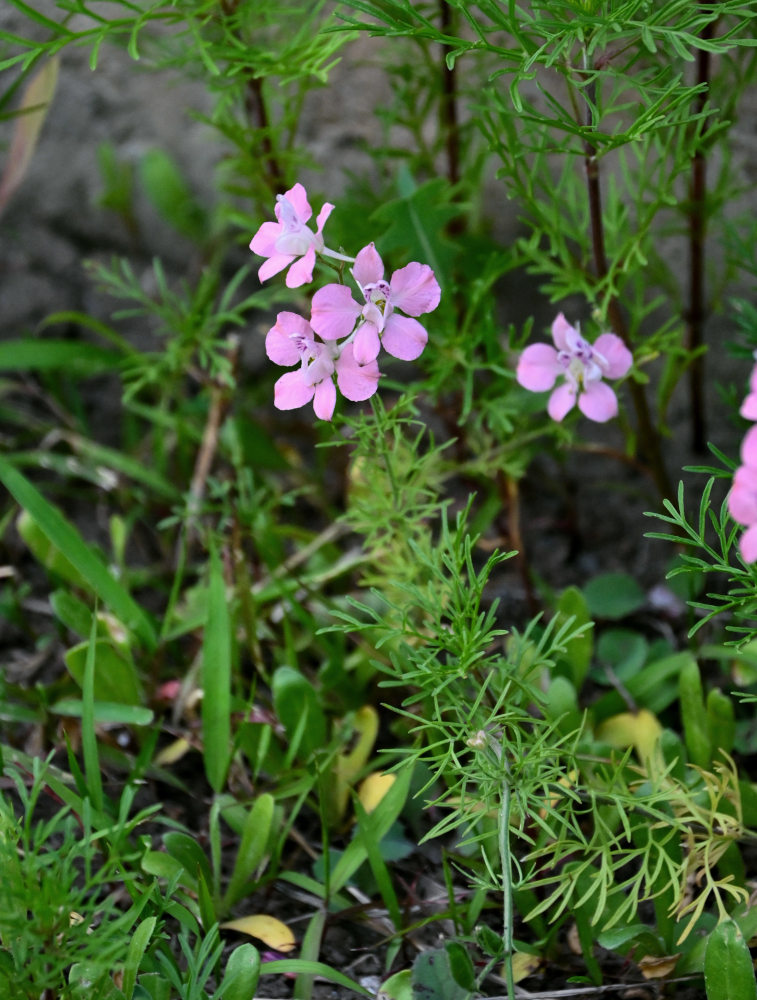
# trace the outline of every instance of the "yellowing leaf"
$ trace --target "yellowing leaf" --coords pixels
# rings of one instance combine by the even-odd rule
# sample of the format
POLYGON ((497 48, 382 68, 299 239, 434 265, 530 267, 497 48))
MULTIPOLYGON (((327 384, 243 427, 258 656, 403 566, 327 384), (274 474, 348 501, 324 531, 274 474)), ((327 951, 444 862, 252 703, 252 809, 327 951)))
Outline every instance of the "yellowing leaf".
POLYGON ((605 720, 598 728, 596 734, 598 739, 618 748, 633 746, 641 762, 647 763, 653 759, 655 747, 662 733, 662 727, 655 715, 646 709, 642 709, 637 713, 621 713, 605 720))
POLYGON ((256 914, 226 922, 220 925, 223 929, 231 929, 248 935, 261 941, 273 950, 286 953, 294 949, 296 944, 294 935, 290 928, 278 919, 265 914, 256 914))
POLYGON ((182 759, 191 748, 190 742, 182 736, 162 749, 156 756, 154 762, 160 766, 164 766, 173 764, 182 759))
POLYGON ((56 87, 60 60, 57 55, 46 62, 37 73, 33 75, 25 87, 19 110, 19 115, 15 121, 8 156, 0 183, 0 213, 24 177, 38 140, 39 134, 56 87))
POLYGON ((395 775, 381 772, 375 772, 364 779, 359 788, 358 793, 359 800, 367 813, 371 812, 376 808, 395 781, 395 775))
POLYGON ((350 790, 357 775, 365 766, 375 743, 379 724, 378 714, 373 706, 365 705, 355 712, 353 720, 354 731, 357 738, 353 747, 349 753, 337 755, 333 771, 333 781, 329 788, 329 807, 331 820, 336 823, 343 818, 349 803, 350 790))
POLYGON ((669 956, 645 956, 640 959, 638 963, 642 976, 646 979, 655 979, 664 978, 670 975, 673 971, 682 953, 669 956))
POLYGON ((540 955, 527 953, 515 952, 512 957, 513 981, 517 983, 534 974, 538 969, 542 963, 542 959, 540 955))

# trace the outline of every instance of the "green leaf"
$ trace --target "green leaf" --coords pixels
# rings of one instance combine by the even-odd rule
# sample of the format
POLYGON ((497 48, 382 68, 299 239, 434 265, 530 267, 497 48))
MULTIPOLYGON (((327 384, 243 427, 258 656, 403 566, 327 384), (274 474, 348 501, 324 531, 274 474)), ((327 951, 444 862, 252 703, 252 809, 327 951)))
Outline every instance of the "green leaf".
POLYGON ((260 974, 261 962, 258 950, 249 942, 236 948, 229 957, 221 985, 214 995, 212 1000, 250 1000, 254 997, 257 987, 260 974))
POLYGON ((258 797, 247 815, 233 871, 226 890, 223 907, 225 911, 234 905, 243 895, 247 884, 253 877, 264 856, 273 825, 275 801, 272 795, 265 793, 258 797))
POLYGON ((93 642, 84 642, 73 647, 64 654, 64 661, 69 672, 79 685, 83 687, 86 663, 90 646, 93 646, 96 656, 97 668, 94 680, 94 698, 100 702, 111 702, 135 706, 143 704, 144 698, 133 662, 107 638, 96 638, 93 642))
MULTIPOLYGON (((397 778, 370 816, 374 840, 380 842, 389 831, 398 817, 407 798, 412 776, 412 767, 407 766, 399 771, 397 778)), ((365 845, 361 839, 354 839, 347 847, 331 871, 329 890, 332 894, 339 892, 368 857, 365 845)))
POLYGON ((413 1000, 468 1000, 471 991, 457 983, 453 977, 448 953, 444 948, 427 950, 418 955, 413 964, 412 973, 413 1000))
POLYGON ((315 750, 324 746, 327 732, 326 720, 316 691, 310 682, 300 672, 289 666, 282 666, 275 671, 272 680, 272 688, 274 709, 279 720, 285 728, 288 739, 300 757, 307 758, 315 750))
MULTIPOLYGON (((574 688, 580 690, 589 670, 593 649, 593 637, 591 628, 587 627, 582 633, 571 638, 566 644, 564 653, 560 657, 559 663, 567 665, 574 688)), ((558 624, 562 625, 572 618, 574 628, 584 625, 589 627, 591 620, 588 603, 583 593, 577 587, 568 587, 561 593, 557 606, 558 624)))
POLYGON ((69 561, 91 591, 129 628, 134 632, 149 649, 154 649, 156 645, 155 631, 147 615, 109 570, 92 548, 86 544, 74 526, 62 515, 60 511, 49 503, 27 479, 4 458, 0 457, 0 479, 19 505, 28 512, 52 545, 69 561))
POLYGON ((474 991, 476 983, 474 967, 468 949, 461 943, 457 941, 450 941, 445 946, 451 974, 456 984, 468 991, 474 991))
POLYGON ((592 618, 615 620, 621 619, 642 607, 645 602, 645 594, 637 582, 630 575, 623 573, 607 573, 593 578, 584 588, 584 593, 592 618))
POLYGON ((581 728, 582 720, 582 714, 579 708, 577 694, 574 686, 568 678, 557 676, 551 682, 547 690, 543 707, 545 718, 550 721, 557 723, 559 731, 564 734, 574 733, 581 728))
POLYGON ((147 918, 140 923, 133 933, 129 946, 123 972, 122 990, 125 1000, 132 1000, 135 986, 137 973, 148 944, 157 924, 157 918, 153 916, 147 918))
POLYGON ((210 866, 206 854, 200 846, 190 835, 177 831, 172 831, 164 835, 163 841, 167 854, 181 864, 185 872, 190 876, 193 886, 197 883, 198 872, 202 873, 207 883, 211 881, 210 866))
POLYGON ((139 976, 139 982, 134 993, 134 1000, 170 1000, 171 990, 171 985, 168 979, 163 975, 159 973, 147 973, 139 976))
POLYGON ((317 976, 321 978, 351 990, 360 996, 373 997, 372 993, 355 981, 323 962, 295 959, 284 959, 264 963, 262 970, 262 975, 286 975, 291 973, 317 976))
POLYGON ((0 371, 52 371, 61 370, 68 374, 83 374, 88 375, 117 370, 122 362, 123 356, 118 352, 83 342, 64 341, 35 338, 29 338, 21 340, 7 340, 0 344, 0 371))
POLYGON ((208 220, 204 209, 192 193, 175 161, 165 151, 154 149, 145 154, 140 163, 139 170, 140 181, 148 197, 160 214, 176 231, 197 243, 203 242, 208 232, 208 220))
POLYGON ((703 768, 711 767, 713 748, 709 732, 709 723, 703 697, 703 692, 699 667, 695 660, 691 659, 681 671, 679 679, 679 693, 681 716, 686 747, 692 763, 703 768))
POLYGON ((391 976, 381 984, 377 998, 377 1000, 413 1000, 412 975, 412 969, 405 969, 391 976))
POLYGON ((100 813, 103 808, 104 800, 94 716, 94 691, 96 664, 96 635, 97 623, 96 614, 93 614, 89 641, 87 645, 83 676, 82 691, 83 696, 81 729, 83 758, 87 789, 90 798, 95 809, 100 813))
MULTIPOLYGON (((16 527, 19 535, 31 553, 37 561, 49 574, 78 588, 87 589, 87 584, 85 579, 72 564, 51 542, 48 536, 27 510, 22 510, 16 521, 16 527)), ((89 630, 89 621, 90 615, 88 613, 87 633, 89 630)))
POLYGON ((649 645, 645 638, 634 630, 622 628, 611 628, 603 631, 597 642, 597 658, 603 663, 611 667, 618 680, 624 682, 637 673, 644 665, 649 649, 649 645))
MULTIPOLYGON (((98 724, 147 726, 153 722, 154 714, 151 709, 112 702, 104 702, 95 700, 94 705, 94 721, 98 724)), ((50 713, 64 716, 81 718, 83 713, 83 702, 79 699, 67 698, 55 702, 49 709, 50 713)))
MULTIPOLYGON (((681 652, 664 657, 649 664, 640 672, 626 680, 625 687, 639 707, 644 707, 657 716, 675 701, 678 695, 678 681, 681 673, 688 663, 695 662, 690 652, 681 652)), ((627 704, 618 691, 611 691, 598 700, 592 707, 592 713, 597 721, 627 710, 627 704)))
POLYGON ((231 637, 232 625, 221 561, 216 550, 212 548, 210 559, 210 575, 208 591, 207 615, 204 636, 202 662, 202 684, 204 692, 202 706, 203 758, 207 778, 214 791, 219 792, 224 786, 231 756, 231 700, 232 646, 231 637))
POLYGON ((748 946, 738 925, 733 919, 729 918, 718 924, 707 940, 704 962, 704 972, 707 1000, 755 1000, 757 996, 757 987, 754 968, 748 946))

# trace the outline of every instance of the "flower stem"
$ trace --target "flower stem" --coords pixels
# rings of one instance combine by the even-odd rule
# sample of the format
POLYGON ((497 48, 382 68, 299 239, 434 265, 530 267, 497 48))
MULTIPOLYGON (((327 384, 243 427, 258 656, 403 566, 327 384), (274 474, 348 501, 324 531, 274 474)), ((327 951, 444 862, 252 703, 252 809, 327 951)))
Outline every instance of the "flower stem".
MULTIPOLYGON (((659 433, 652 420, 643 386, 631 378, 628 384, 636 416, 640 450, 649 466, 660 496, 667 499, 673 496, 673 489, 664 464, 659 433)), ((605 246, 599 161, 596 145, 587 137, 584 141, 584 160, 591 225, 592 247, 596 277, 601 282, 605 281, 609 273, 605 246)), ((616 295, 610 295, 607 305, 607 315, 613 330, 632 351, 630 335, 616 295)), ((596 128, 594 115, 596 84, 593 80, 586 87, 586 124, 596 128)))
POLYGON ((356 258, 344 255, 325 247, 319 252, 322 256, 349 263, 354 263, 356 258))
MULTIPOLYGON (((705 368, 704 357, 700 350, 703 344, 703 329, 706 316, 704 258, 707 217, 707 206, 706 151, 700 139, 697 144, 692 160, 689 188, 689 300, 687 314, 686 346, 690 353, 698 352, 691 362, 689 370, 689 383, 692 447, 695 452, 702 454, 706 452, 706 417, 704 383, 705 368)), ((697 53, 697 84, 708 86, 710 77, 711 59, 709 51, 701 47, 697 53)), ((703 89, 695 98, 695 113, 701 114, 704 110, 709 90, 703 89)), ((700 38, 707 39, 713 38, 715 22, 711 20, 702 30, 700 38)), ((701 127, 699 122, 695 127, 701 127)))
POLYGON ((513 923, 512 866, 510 847, 510 816, 511 794, 509 781, 506 777, 502 782, 499 818, 499 850, 502 873, 503 903, 503 940, 508 1000, 514 1000, 515 994, 513 971, 514 930, 513 923))
POLYGON ((282 193, 287 187, 281 166, 276 156, 270 136, 270 123, 263 90, 263 83, 261 78, 250 74, 247 80, 245 98, 245 107, 249 116, 260 135, 261 162, 268 187, 274 193, 282 193))
MULTIPOLYGON (((445 146, 447 165, 447 179, 451 185, 457 184, 460 178, 460 138, 457 105, 457 82, 455 65, 449 66, 446 60, 446 48, 442 48, 442 92, 440 114, 445 146)), ((454 35, 456 29, 454 22, 454 8, 445 0, 438 0, 439 5, 441 30, 446 35, 454 35)))

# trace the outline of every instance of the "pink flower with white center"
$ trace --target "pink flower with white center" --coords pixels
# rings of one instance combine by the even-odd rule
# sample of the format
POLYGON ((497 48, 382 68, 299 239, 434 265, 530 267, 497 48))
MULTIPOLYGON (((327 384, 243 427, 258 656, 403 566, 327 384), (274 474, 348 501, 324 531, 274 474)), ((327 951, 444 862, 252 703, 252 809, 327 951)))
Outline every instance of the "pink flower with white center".
POLYGON ((428 265, 413 262, 393 273, 388 282, 384 277, 384 265, 372 242, 358 253, 352 271, 364 299, 364 304, 355 301, 345 285, 330 284, 318 290, 313 297, 311 322, 314 330, 326 341, 334 341, 350 335, 354 330, 353 347, 355 360, 363 365, 375 360, 382 346, 390 355, 403 360, 415 360, 422 352, 428 340, 427 330, 414 317, 433 311, 440 302, 441 290, 432 270, 428 265), (403 310, 405 316, 394 310, 403 310))
POLYGON ((303 317, 290 312, 280 312, 277 317, 276 325, 270 329, 266 337, 266 352, 270 360, 279 365, 290 366, 300 363, 299 370, 285 374, 277 380, 274 390, 274 405, 281 410, 298 408, 313 400, 315 414, 321 419, 330 420, 335 406, 336 390, 332 377, 335 370, 335 351, 328 345, 316 342, 311 327, 303 317))
POLYGON ((555 347, 545 344, 531 345, 524 350, 518 362, 516 377, 519 384, 531 391, 540 392, 550 390, 560 375, 566 380, 551 393, 547 411, 554 421, 561 421, 577 402, 582 413, 594 422, 605 422, 618 414, 618 402, 614 390, 603 382, 603 378, 618 378, 626 375, 632 364, 632 355, 621 339, 613 333, 602 333, 593 345, 580 336, 578 329, 571 326, 561 312, 552 324, 552 335, 555 347))
POLYGON ((266 337, 266 354, 274 363, 285 366, 301 365, 296 371, 286 373, 277 380, 274 390, 274 406, 283 410, 298 408, 313 400, 315 414, 321 419, 331 420, 336 402, 336 388, 333 377, 336 373, 338 388, 346 398, 352 401, 364 401, 376 392, 380 375, 376 361, 361 366, 354 360, 351 343, 340 348, 336 343, 323 343, 315 339, 314 331, 304 318, 291 312, 281 312, 266 337))
POLYGON ((306 225, 312 214, 304 186, 297 182, 291 190, 277 196, 275 208, 276 222, 264 222, 251 241, 250 248, 256 254, 268 258, 259 268, 258 277, 263 281, 289 267, 285 284, 293 289, 311 281, 316 254, 324 250, 322 229, 334 207, 329 203, 324 204, 316 220, 317 227, 315 232, 306 225))

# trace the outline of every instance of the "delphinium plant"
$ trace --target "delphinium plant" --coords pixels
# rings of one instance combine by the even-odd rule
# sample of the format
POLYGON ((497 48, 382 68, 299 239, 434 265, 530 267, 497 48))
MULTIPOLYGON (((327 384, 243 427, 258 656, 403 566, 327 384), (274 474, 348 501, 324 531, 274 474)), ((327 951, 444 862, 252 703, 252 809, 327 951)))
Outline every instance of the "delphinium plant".
MULTIPOLYGON (((694 600, 696 641, 725 614, 748 641, 753 600, 754 450, 748 435, 730 498, 716 516, 705 489, 697 524, 674 496, 665 452, 666 408, 683 373, 691 372, 691 436, 702 447, 705 309, 741 262, 705 273, 704 237, 718 238, 719 211, 739 194, 726 146, 729 122, 754 75, 751 3, 621 2, 468 3, 355 0, 338 4, 203 2, 101 5, 57 0, 48 12, 11 0, 30 30, 1 31, 3 69, 14 71, 1 109, 23 93, 2 199, 9 200, 22 178, 55 77, 40 67, 68 46, 88 46, 94 67, 115 43, 154 69, 200 78, 213 99, 204 116, 219 135, 218 204, 201 206, 165 151, 144 158, 139 180, 158 215, 193 245, 193 268, 179 281, 157 259, 147 291, 128 258, 90 265, 90 277, 124 307, 106 320, 72 313, 50 317, 29 354, 23 338, 3 346, 0 364, 41 378, 44 415, 9 417, 8 452, 0 467, 18 537, 48 580, 59 672, 49 686, 4 680, 4 772, 18 789, 4 811, 4 841, 19 899, 50 860, 43 848, 58 838, 84 859, 87 876, 60 889, 113 944, 111 969, 92 968, 85 935, 54 924, 0 930, 0 975, 55 944, 54 988, 79 996, 96 981, 108 997, 250 997, 261 973, 296 976, 295 995, 310 997, 318 974, 356 993, 448 999, 516 991, 516 980, 545 967, 553 983, 599 984, 617 968, 595 945, 653 977, 694 977, 712 1000, 755 997, 747 943, 757 929, 746 864, 757 816, 744 717, 730 696, 708 682, 704 653, 721 663, 738 654, 742 680, 751 653, 729 648, 715 631, 703 652, 623 626, 645 601, 626 576, 551 592, 523 544, 521 486, 537 456, 591 447, 601 423, 623 443, 601 444, 611 481, 619 457, 644 473, 676 530, 664 538, 685 553, 677 568, 728 574, 728 595, 694 600), (334 206, 302 185, 301 115, 359 30, 392 39, 378 54, 397 86, 378 111, 370 177, 351 177, 334 206), (356 907, 380 900, 383 912, 366 916, 387 940, 382 973, 371 986, 324 962, 330 928, 346 931, 356 907), (402 862, 420 841, 440 840, 445 939, 429 947, 416 921, 435 923, 402 862), (105 447, 79 399, 81 373, 96 370, 122 379, 123 440, 105 447), (107 529, 92 538, 64 508, 91 487, 106 489, 107 529), (68 808, 31 836, 27 778, 68 808), (60 769, 41 771, 14 745, 25 726, 58 751, 60 769), (259 327, 275 370, 248 377, 239 344, 259 327), (485 225, 507 194, 524 228, 507 247, 485 225), (296 958, 294 932, 269 911, 278 897, 278 917, 296 899, 306 919, 296 958), (47 332, 65 321, 108 343, 67 344, 47 332), (24 468, 44 467, 66 491, 52 502, 24 468), (136 318, 154 337, 149 350, 130 343, 127 324, 136 318), (121 878, 129 899, 98 896, 100 879, 121 878), (225 948, 220 934, 249 933, 260 947, 225 948), (247 243, 257 260, 260 289, 238 253, 247 243), (502 325, 508 286, 527 289, 502 325), (144 787, 156 800, 144 810, 135 801, 144 787), (669 262, 684 247, 686 274, 669 262)), ((113 150, 101 152, 106 202, 133 231, 132 184, 113 150)), ((6 594, 3 608, 25 639, 41 643, 23 593, 6 594)))

